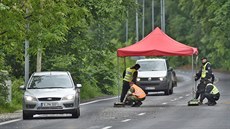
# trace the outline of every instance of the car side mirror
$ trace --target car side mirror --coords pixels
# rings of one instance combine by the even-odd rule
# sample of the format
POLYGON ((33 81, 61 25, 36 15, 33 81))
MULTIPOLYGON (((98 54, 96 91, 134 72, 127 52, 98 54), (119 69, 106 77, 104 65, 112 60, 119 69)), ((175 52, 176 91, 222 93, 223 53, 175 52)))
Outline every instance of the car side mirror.
POLYGON ((78 84, 74 87, 79 88, 83 87, 82 86, 82 84, 78 84))
POLYGON ((26 90, 26 87, 23 85, 22 84, 19 88, 22 90, 26 90))

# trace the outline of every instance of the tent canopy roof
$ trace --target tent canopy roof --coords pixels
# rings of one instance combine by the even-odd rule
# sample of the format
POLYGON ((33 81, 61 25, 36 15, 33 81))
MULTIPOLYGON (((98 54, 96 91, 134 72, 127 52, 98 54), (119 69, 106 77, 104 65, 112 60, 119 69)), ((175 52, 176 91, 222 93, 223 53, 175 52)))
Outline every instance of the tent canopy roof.
POLYGON ((118 57, 135 56, 190 56, 194 54, 198 55, 198 51, 197 48, 192 47, 181 43, 173 39, 167 35, 157 27, 153 31, 140 41, 134 44, 123 48, 119 48, 117 51, 117 55, 118 57))

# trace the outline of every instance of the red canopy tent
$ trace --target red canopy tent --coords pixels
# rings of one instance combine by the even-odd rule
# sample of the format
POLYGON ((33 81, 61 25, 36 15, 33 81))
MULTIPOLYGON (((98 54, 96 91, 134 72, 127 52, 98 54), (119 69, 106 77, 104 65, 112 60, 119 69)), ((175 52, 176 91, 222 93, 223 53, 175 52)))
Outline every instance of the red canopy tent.
POLYGON ((181 43, 173 39, 167 35, 157 27, 148 35, 140 41, 134 44, 117 50, 117 55, 118 57, 135 56, 190 56, 195 54, 196 56, 198 53, 198 52, 197 48, 192 47, 181 43))
MULTIPOLYGON (((194 71, 193 68, 193 55, 198 55, 198 49, 181 43, 173 39, 167 35, 157 27, 148 35, 140 41, 134 44, 123 48, 119 48, 117 51, 117 57, 137 56, 192 56, 192 71, 194 71)), ((118 102, 119 100, 119 79, 118 80, 118 102)), ((119 59, 117 61, 118 65, 119 63, 119 59)), ((118 66, 118 72, 119 70, 119 64, 118 66)), ((197 59, 196 57, 196 63, 197 61, 198 57, 197 59)), ((196 87, 196 83, 194 86, 196 87)), ((118 77, 119 78, 119 74, 118 77)))

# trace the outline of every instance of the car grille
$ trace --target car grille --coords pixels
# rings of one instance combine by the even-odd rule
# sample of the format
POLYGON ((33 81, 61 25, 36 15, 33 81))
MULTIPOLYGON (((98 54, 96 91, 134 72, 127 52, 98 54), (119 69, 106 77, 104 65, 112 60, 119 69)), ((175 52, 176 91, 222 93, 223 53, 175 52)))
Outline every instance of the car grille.
POLYGON ((144 78, 140 78, 140 81, 155 81, 160 81, 159 78, 151 78, 152 79, 150 80, 150 78, 144 78))
POLYGON ((60 106, 55 106, 57 107, 38 107, 38 109, 64 109, 60 106))
POLYGON ((39 101, 60 101, 62 99, 60 98, 52 97, 48 97, 46 98, 38 98, 39 101))

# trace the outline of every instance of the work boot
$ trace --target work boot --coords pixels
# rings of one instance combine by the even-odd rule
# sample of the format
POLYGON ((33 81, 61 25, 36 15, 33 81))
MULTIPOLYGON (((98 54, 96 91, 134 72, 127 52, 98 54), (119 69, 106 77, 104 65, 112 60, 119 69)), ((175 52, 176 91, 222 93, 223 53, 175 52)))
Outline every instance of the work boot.
POLYGON ((209 102, 204 103, 207 105, 208 105, 212 102, 207 101, 209 102))
POLYGON ((134 102, 136 103, 131 106, 133 107, 140 107, 141 104, 142 106, 142 102, 140 101, 136 102, 134 102))
POLYGON ((199 101, 198 104, 201 105, 203 104, 203 101, 199 101))
POLYGON ((126 101, 125 104, 130 106, 133 105, 133 101, 126 101))
POLYGON ((212 106, 216 105, 216 102, 212 102, 208 104, 208 106, 212 106))

